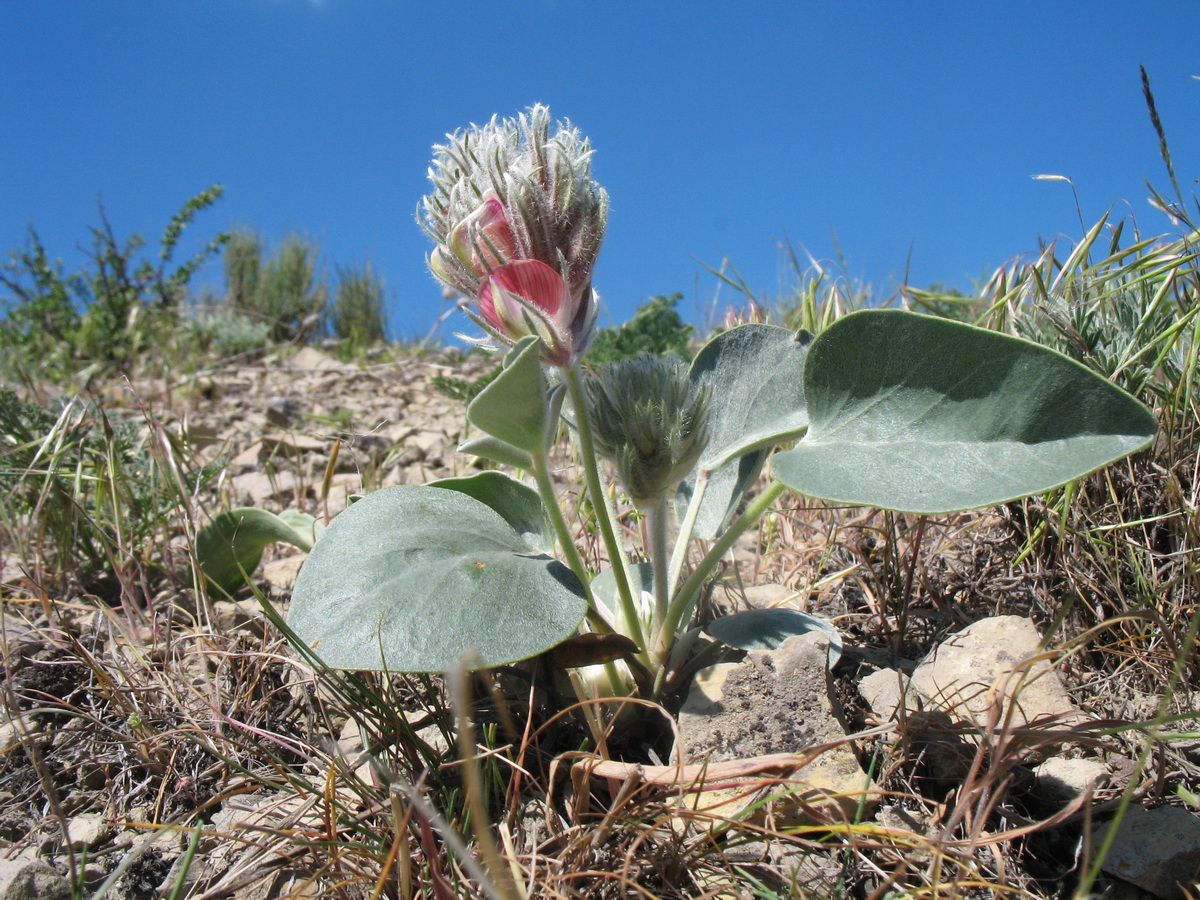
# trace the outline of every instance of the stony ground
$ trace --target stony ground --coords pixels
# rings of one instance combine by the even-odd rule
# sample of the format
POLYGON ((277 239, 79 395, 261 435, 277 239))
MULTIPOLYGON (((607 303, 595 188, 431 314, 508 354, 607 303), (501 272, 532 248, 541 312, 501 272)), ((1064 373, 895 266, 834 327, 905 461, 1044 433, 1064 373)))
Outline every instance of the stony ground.
MULTIPOLYGON (((827 638, 809 635, 704 672, 680 714, 684 747, 715 749, 710 766, 790 753, 750 773, 729 768, 722 788, 689 793, 690 809, 731 816, 763 793, 792 792, 752 816, 766 831, 850 820, 877 857, 916 873, 939 863, 949 841, 968 858, 955 863, 965 872, 977 865, 1025 896, 1052 896, 1083 850, 1100 842, 1124 792, 1133 799, 1101 881, 1111 896, 1181 899, 1200 862, 1200 818, 1166 792, 1198 782, 1200 745, 1183 738, 1159 745, 1149 758, 1139 756, 1140 738, 1121 729, 1107 690, 1078 658, 1043 652, 1040 639, 1051 623, 1032 586, 1005 569, 1012 524, 1003 513, 940 522, 925 538, 937 552, 906 624, 878 598, 876 518, 805 520, 802 508, 741 545, 711 604, 730 608, 785 605, 836 620, 847 645, 830 675, 827 638)), ((304 845, 254 837, 307 827, 314 810, 300 798, 264 789, 250 770, 238 775, 171 733, 207 721, 220 731, 240 716, 252 738, 297 742, 289 754, 322 753, 360 766, 362 743, 344 716, 322 721, 299 709, 315 697, 313 683, 288 684, 274 658, 288 653, 252 601, 214 603, 215 622, 175 630, 182 619, 167 606, 189 607, 181 592, 151 591, 149 607, 125 596, 105 606, 84 593, 47 610, 21 559, 5 558, 5 723, 0 729, 0 898, 90 896, 110 880, 112 897, 164 897, 178 882, 195 822, 199 854, 180 897, 368 896, 370 892, 326 893, 329 877, 299 864, 304 845), (215 710, 214 691, 231 679, 257 698, 253 708, 215 710), (237 637, 193 654, 166 645, 217 634, 237 637), (123 711, 111 708, 121 679, 148 698, 123 711), (74 870, 78 892, 62 876, 74 870)), ((432 389, 437 374, 470 380, 492 369, 491 360, 448 352, 378 364, 345 364, 309 347, 286 360, 198 373, 171 382, 114 387, 109 398, 186 436, 206 460, 230 460, 214 490, 195 499, 202 509, 254 505, 277 511, 293 506, 332 519, 352 494, 469 471, 471 460, 454 452, 464 435, 464 405, 432 389)), ((798 879, 813 896, 832 895, 845 883, 844 856, 766 839, 739 847, 739 866, 782 890, 798 879)), ((269 551, 259 583, 284 607, 302 557, 283 547, 269 551)), ((694 874, 673 896, 761 897, 721 876, 694 874)), ((854 894, 884 896, 890 883, 883 867, 854 881, 854 894)), ((637 778, 678 779, 676 767, 642 759, 637 778)), ((595 778, 630 777, 634 769, 598 769, 595 778)), ((1121 712, 1156 701, 1149 693, 1121 712)))
POLYGON ((463 472, 468 461, 454 452, 466 428, 464 405, 432 389, 431 380, 439 376, 471 380, 491 370, 495 362, 481 355, 464 358, 453 352, 374 365, 343 364, 313 348, 305 348, 281 365, 225 369, 194 379, 195 396, 189 415, 198 432, 220 437, 211 449, 231 455, 228 499, 234 504, 304 504, 328 499, 330 517, 344 507, 346 494, 404 483, 417 483, 463 472), (335 444, 339 446, 331 492, 326 499, 316 496, 335 444))

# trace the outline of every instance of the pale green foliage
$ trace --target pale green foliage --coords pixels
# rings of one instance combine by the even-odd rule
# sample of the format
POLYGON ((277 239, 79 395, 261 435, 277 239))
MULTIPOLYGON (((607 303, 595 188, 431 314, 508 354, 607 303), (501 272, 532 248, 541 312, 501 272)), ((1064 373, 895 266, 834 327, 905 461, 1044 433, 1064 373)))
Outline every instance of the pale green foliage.
POLYGON ((374 272, 369 262, 363 268, 339 267, 338 280, 329 316, 331 330, 336 337, 347 342, 354 348, 363 348, 384 342, 386 338, 385 313, 385 290, 383 282, 374 272))
POLYGON ((190 319, 185 322, 183 329, 186 339, 195 347, 204 351, 210 351, 220 358, 239 357, 243 359, 252 358, 266 351, 271 346, 271 326, 267 323, 250 317, 234 309, 208 306, 198 308, 190 319))
MULTIPOLYGON (((728 549, 789 486, 804 494, 855 504, 922 512, 944 512, 997 503, 1056 487, 1144 447, 1154 434, 1155 420, 1140 404, 1082 366, 1035 344, 970 326, 900 311, 867 310, 842 318, 814 339, 772 326, 746 325, 721 334, 699 353, 690 373, 679 359, 645 355, 612 363, 580 387, 577 367, 565 373, 583 465, 596 473, 596 454, 612 459, 629 499, 652 519, 644 549, 654 565, 654 612, 650 643, 628 633, 642 654, 643 672, 659 671, 642 689, 658 694, 669 655, 701 588, 728 549), (680 568, 668 575, 666 493, 695 467, 714 469, 795 438, 807 427, 806 437, 771 463, 777 481, 759 494, 685 577, 680 568), (710 417, 715 448, 706 451, 710 417)), ((521 596, 514 587, 562 570, 544 569, 505 531, 486 526, 506 502, 496 494, 481 507, 444 508, 419 487, 401 485, 370 506, 358 504, 345 514, 355 522, 315 545, 293 595, 293 627, 308 643, 338 650, 330 664, 375 667, 421 658, 420 669, 449 665, 469 647, 486 648, 485 659, 505 661, 547 648, 540 604, 523 622, 510 607, 496 614, 497 598, 521 596), (434 578, 442 600, 428 598, 434 578)), ((494 440, 490 458, 503 461, 524 453, 522 467, 532 469, 562 552, 580 586, 592 580, 565 522, 545 463, 562 393, 542 371, 536 338, 527 337, 510 352, 504 371, 469 405, 468 420, 494 440)), ((738 472, 715 492, 710 519, 722 524, 749 486, 738 472)), ((694 488, 674 558, 682 566, 699 511, 694 488)), ((634 590, 624 574, 614 576, 624 622, 638 619, 634 590)), ((591 595, 589 621, 612 621, 591 595)), ((600 477, 587 474, 589 495, 601 497, 600 477)), ((610 560, 620 559, 624 549, 605 535, 610 560)), ((597 516, 612 516, 605 504, 592 502, 597 516)))
POLYGON ((815 341, 805 363, 805 397, 811 424, 796 448, 777 455, 772 463, 777 478, 804 494, 847 503, 921 513, 941 513, 992 505, 1051 489, 1146 447, 1156 431, 1155 417, 1141 404, 1083 366, 1029 342, 954 322, 897 310, 862 311, 840 319, 815 341))
POLYGON ((563 640, 572 633, 585 610, 581 587, 567 567, 540 553, 500 515, 472 496, 457 490, 405 485, 375 492, 344 511, 316 545, 297 582, 288 625, 329 664, 342 667, 440 672, 464 660, 496 665, 527 657, 563 640), (395 565, 397 555, 407 562, 402 568, 395 565), (432 640, 427 628, 437 622, 432 640))
POLYGON ((712 438, 700 461, 701 468, 710 471, 755 448, 772 447, 786 439, 798 436, 809 423, 804 394, 804 366, 812 336, 804 332, 796 333, 774 326, 748 324, 719 335, 701 349, 691 365, 691 379, 711 386, 712 395, 712 438))
POLYGON ((257 567, 267 545, 277 542, 290 544, 307 552, 324 531, 324 526, 316 521, 312 515, 295 510, 286 510, 280 515, 256 508, 238 508, 219 515, 198 534, 195 549, 196 556, 205 575, 214 587, 226 593, 232 593, 244 585, 246 576, 257 567))
POLYGON ((316 331, 328 297, 328 290, 317 268, 318 251, 313 243, 296 233, 287 236, 264 262, 262 240, 252 233, 243 232, 232 241, 225 260, 227 303, 232 308, 269 323, 273 340, 302 340, 316 331))
POLYGON ((514 447, 531 454, 544 454, 555 418, 549 409, 546 380, 540 366, 539 341, 528 335, 510 351, 498 376, 480 391, 468 405, 467 416, 472 425, 514 447))

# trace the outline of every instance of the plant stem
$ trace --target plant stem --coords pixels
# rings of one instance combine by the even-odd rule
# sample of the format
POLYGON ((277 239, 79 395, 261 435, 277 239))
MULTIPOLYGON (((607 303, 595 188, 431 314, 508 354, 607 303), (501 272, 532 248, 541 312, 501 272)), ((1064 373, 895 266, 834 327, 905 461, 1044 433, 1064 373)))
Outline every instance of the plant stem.
POLYGON ((690 611, 701 588, 722 557, 743 533, 756 523, 786 489, 783 483, 775 480, 754 500, 747 507, 743 514, 737 518, 714 544, 676 593, 670 605, 667 615, 661 624, 661 634, 668 639, 676 633, 686 613, 690 611))
POLYGON ((615 515, 609 504, 600 476, 599 463, 592 436, 587 402, 578 361, 563 370, 569 395, 575 413, 576 431, 585 481, 613 572, 623 613, 630 631, 629 635, 641 648, 646 649, 646 640, 641 628, 630 585, 628 566, 624 549, 616 534, 615 515))
POLYGON ((667 592, 672 595, 676 589, 688 551, 710 475, 709 471, 697 470, 696 480, 685 516, 682 521, 670 563, 667 592))
POLYGON ((591 588, 589 572, 571 533, 562 511, 550 477, 545 454, 533 455, 533 472, 543 504, 549 516, 559 544, 569 566, 582 584, 588 606, 588 620, 594 629, 603 632, 612 632, 611 611, 599 609, 591 588))
POLYGON ((668 576, 668 531, 667 500, 665 494, 645 509, 648 549, 653 571, 653 578, 655 609, 652 631, 655 637, 652 657, 658 667, 665 664, 672 642, 671 637, 663 628, 669 609, 668 576))

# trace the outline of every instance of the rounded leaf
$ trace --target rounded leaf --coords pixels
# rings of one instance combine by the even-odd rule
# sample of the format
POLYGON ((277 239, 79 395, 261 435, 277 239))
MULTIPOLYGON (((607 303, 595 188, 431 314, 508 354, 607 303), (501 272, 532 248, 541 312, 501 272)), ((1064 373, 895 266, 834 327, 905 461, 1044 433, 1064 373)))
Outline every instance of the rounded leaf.
POLYGON ((795 333, 775 326, 750 324, 738 327, 715 337, 694 358, 690 371, 692 381, 710 384, 712 392, 709 414, 710 439, 698 467, 710 471, 755 448, 771 447, 800 433, 808 424, 804 393, 803 370, 812 336, 806 332, 795 333))
POLYGON ((298 574, 287 624, 327 664, 336 668, 424 672, 443 671, 470 657, 473 664, 493 666, 527 658, 550 648, 574 632, 587 607, 582 586, 567 567, 532 548, 502 517, 483 503, 459 491, 433 487, 401 485, 372 493, 337 516, 298 574))
POLYGON ((834 668, 841 657, 843 645, 841 635, 835 626, 826 620, 790 608, 766 608, 748 610, 714 620, 704 629, 710 636, 730 646, 745 650, 774 650, 790 637, 815 631, 825 634, 829 639, 829 667, 834 668))
POLYGON ((917 513, 944 513, 992 505, 1055 488, 1149 445, 1157 425, 1152 413, 1132 397, 1078 363, 1050 349, 1017 338, 947 320, 896 310, 869 310, 848 315, 830 326, 811 344, 805 368, 805 394, 811 424, 801 443, 773 459, 773 475, 797 492, 833 501, 917 513))
POLYGON ((290 509, 279 515, 252 506, 230 510, 217 516, 197 535, 196 554, 207 579, 222 591, 230 594, 245 585, 247 576, 256 569, 268 544, 275 542, 287 543, 308 552, 324 528, 310 515, 290 509))
POLYGON ((544 506, 537 490, 501 472, 487 471, 470 476, 444 478, 430 482, 428 486, 459 491, 483 503, 501 516, 531 547, 549 553, 554 549, 554 533, 547 523, 544 506))

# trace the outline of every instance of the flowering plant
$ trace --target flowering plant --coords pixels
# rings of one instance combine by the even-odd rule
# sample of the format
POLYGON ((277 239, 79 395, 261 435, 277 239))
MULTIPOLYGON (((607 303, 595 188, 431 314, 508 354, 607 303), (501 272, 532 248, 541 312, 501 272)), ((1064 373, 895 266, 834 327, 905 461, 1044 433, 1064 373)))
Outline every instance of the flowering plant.
MULTIPOLYGON (((818 336, 760 324, 742 324, 711 339, 690 362, 644 355, 587 372, 582 358, 595 333, 597 298, 591 282, 607 214, 607 194, 590 179, 590 144, 569 124, 551 125, 548 109, 536 105, 521 116, 456 133, 437 151, 419 218, 436 245, 427 262, 435 275, 475 306, 467 311, 493 342, 508 348, 500 375, 468 405, 467 418, 482 434, 459 449, 526 474, 520 479, 496 471, 373 492, 340 515, 313 547, 295 587, 288 625, 329 665, 340 668, 437 672, 461 663, 493 666, 527 658, 571 640, 600 648, 588 662, 606 662, 604 690, 657 696, 688 674, 697 641, 691 621, 697 597, 726 551, 788 490, 827 500, 918 513, 942 513, 986 506, 1049 490, 1146 446, 1156 430, 1154 416, 1129 395, 1053 350, 980 328, 898 310, 864 310, 835 321, 818 336), (574 441, 607 564, 597 572, 583 557, 551 477, 549 456, 564 423, 574 441), (623 497, 643 516, 638 562, 623 545, 614 497, 623 497), (768 485, 752 497, 754 486, 769 467, 768 485), (610 636, 581 642, 586 633, 610 636)), ((781 639, 779 619, 750 612, 708 625, 709 635, 736 647, 781 639)))

